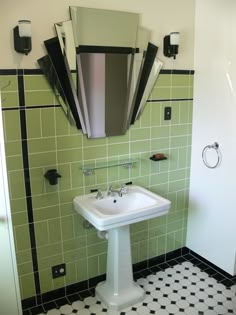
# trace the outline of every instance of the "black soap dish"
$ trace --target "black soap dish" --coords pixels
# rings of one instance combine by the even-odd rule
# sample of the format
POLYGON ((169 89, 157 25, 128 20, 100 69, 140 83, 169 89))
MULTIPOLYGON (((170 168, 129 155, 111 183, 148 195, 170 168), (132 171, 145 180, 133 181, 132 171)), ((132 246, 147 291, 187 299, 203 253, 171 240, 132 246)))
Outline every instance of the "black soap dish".
POLYGON ((155 161, 167 160, 167 158, 164 154, 160 153, 156 154, 154 154, 151 158, 150 156, 150 160, 155 161))

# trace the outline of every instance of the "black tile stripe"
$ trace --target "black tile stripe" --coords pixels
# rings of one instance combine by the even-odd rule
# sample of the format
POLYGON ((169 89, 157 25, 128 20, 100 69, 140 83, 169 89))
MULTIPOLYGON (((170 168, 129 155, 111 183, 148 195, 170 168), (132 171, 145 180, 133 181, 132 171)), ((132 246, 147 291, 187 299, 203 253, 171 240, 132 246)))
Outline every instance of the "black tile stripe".
POLYGON ((43 73, 44 72, 40 69, 24 69, 23 71, 24 75, 42 75, 43 73))
POLYGON ((7 111, 20 110, 20 108, 18 107, 11 107, 5 108, 7 107, 4 108, 3 106, 2 111, 7 111))
POLYGON ((26 196, 27 212, 28 216, 29 230, 31 249, 32 260, 34 276, 36 299, 37 304, 41 304, 41 293, 39 277, 38 270, 38 262, 36 246, 36 241, 34 224, 33 211, 31 191, 30 175, 29 170, 28 147, 27 138, 26 117, 25 108, 24 85, 24 79, 22 75, 18 75, 19 102, 19 105, 21 109, 20 112, 21 137, 22 139, 21 143, 22 145, 23 167, 24 171, 24 177, 26 196))
POLYGON ((174 98, 172 99, 159 99, 147 100, 148 103, 155 102, 168 102, 183 101, 193 101, 193 98, 174 98))
POLYGON ((170 69, 161 69, 160 72, 160 74, 172 74, 172 70, 170 69))
POLYGON ((39 109, 50 108, 61 107, 61 105, 38 105, 34 106, 32 105, 33 106, 21 107, 6 107, 4 108, 3 106, 2 110, 5 111, 20 110, 24 110, 24 111, 28 109, 39 109))
MULTIPOLYGON (((2 111, 6 111, 21 110, 26 111, 24 110, 31 109, 36 109, 53 108, 58 108, 62 106, 60 105, 40 105, 32 106, 34 105, 21 108, 23 107, 8 107, 2 108, 2 111)), ((147 100, 147 103, 156 102, 167 102, 184 101, 193 101, 193 98, 175 98, 173 99, 155 99, 147 100)))
MULTIPOLYGON (((18 74, 31 75, 36 75, 43 74, 42 70, 40 69, 4 69, 0 69, 0 75, 16 75, 18 72, 18 74)), ((184 70, 178 69, 180 70, 168 69, 161 69, 160 72, 160 74, 185 74, 194 75, 195 71, 193 70, 184 70)))
POLYGON ((16 75, 17 74, 17 70, 15 69, 0 69, 0 75, 16 75))
POLYGON ((61 105, 57 104, 59 105, 41 105, 31 106, 27 106, 26 109, 39 109, 48 108, 61 107, 61 105))

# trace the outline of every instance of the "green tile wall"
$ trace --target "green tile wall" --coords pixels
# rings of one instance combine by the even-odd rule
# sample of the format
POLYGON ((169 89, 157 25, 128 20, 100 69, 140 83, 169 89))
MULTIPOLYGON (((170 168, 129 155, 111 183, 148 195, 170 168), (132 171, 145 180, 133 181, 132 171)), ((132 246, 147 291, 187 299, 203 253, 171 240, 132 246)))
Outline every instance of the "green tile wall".
MULTIPOLYGON (((109 184, 118 185, 125 182, 131 181, 171 200, 172 206, 169 215, 131 225, 132 256, 134 263, 174 250, 185 245, 188 201, 190 156, 191 147, 192 101, 178 101, 179 98, 192 98, 193 75, 181 75, 161 74, 149 98, 154 101, 148 103, 140 120, 123 136, 89 140, 78 130, 70 126, 61 108, 49 108, 43 105, 56 104, 55 98, 42 75, 24 75, 26 106, 42 105, 41 109, 29 107, 26 111, 29 158, 31 186, 41 290, 45 292, 105 273, 106 266, 107 241, 97 238, 95 229, 84 230, 82 223, 84 219, 73 210, 72 199, 77 195, 88 193, 93 188, 107 189, 109 184), (126 158, 133 158, 139 162, 130 170, 119 167, 99 170, 87 177, 82 174, 80 167, 86 164, 96 164, 110 160, 117 161, 126 158), (43 175, 50 168, 57 168, 62 176, 57 186, 50 186, 43 175), (50 267, 63 262, 67 264, 67 276, 52 280, 50 267), (159 162, 154 162, 148 159, 153 153, 165 153, 169 160, 159 162), (163 120, 165 106, 172 106, 172 121, 163 120), (163 101, 172 98, 178 99, 174 101, 163 101)), ((20 280, 22 299, 34 296, 35 292, 30 245, 23 172, 20 127, 17 80, 16 76, 1 76, 0 81, 11 79, 11 84, 3 95, 3 108, 15 107, 15 110, 3 111, 8 172, 17 259, 20 280)))

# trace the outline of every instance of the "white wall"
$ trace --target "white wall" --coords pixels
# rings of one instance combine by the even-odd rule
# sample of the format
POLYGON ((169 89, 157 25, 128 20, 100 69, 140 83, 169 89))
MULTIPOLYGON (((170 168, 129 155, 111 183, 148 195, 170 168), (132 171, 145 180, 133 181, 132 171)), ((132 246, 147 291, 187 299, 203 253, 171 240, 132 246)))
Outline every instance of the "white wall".
POLYGON ((190 194, 190 208, 188 226, 187 246, 210 261, 231 274, 235 274, 236 270, 235 264, 236 244, 236 206, 235 202, 236 188, 236 71, 236 0, 197 0, 196 5, 195 48, 195 75, 194 98, 192 159, 190 194), (203 147, 215 141, 219 142, 222 155, 222 162, 219 168, 209 169, 203 164, 201 156, 203 147))
POLYGON ((170 0, 82 0, 42 0, 38 1, 32 0, 8 0, 6 1, 1 1, 0 8, 0 13, 1 29, 0 27, 1 50, 0 69, 13 68, 34 68, 38 67, 37 60, 45 54, 43 46, 43 41, 51 37, 55 36, 53 23, 69 19, 69 11, 68 9, 70 5, 109 9, 139 13, 141 14, 141 25, 153 31, 152 36, 153 43, 160 47, 159 56, 165 63, 164 68, 181 69, 193 69, 193 45, 194 23, 194 0, 180 0, 176 1, 170 0), (28 56, 24 56, 15 52, 13 48, 13 41, 12 30, 17 25, 17 21, 24 18, 32 20, 33 42, 33 50, 28 56), (162 47, 163 37, 172 31, 177 31, 181 32, 181 38, 180 53, 175 62, 172 58, 162 58, 162 47))

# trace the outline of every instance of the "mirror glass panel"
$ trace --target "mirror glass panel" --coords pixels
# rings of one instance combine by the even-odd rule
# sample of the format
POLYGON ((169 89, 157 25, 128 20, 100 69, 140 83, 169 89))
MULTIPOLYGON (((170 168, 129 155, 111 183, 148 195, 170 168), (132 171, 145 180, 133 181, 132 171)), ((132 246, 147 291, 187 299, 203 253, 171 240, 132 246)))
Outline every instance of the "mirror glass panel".
POLYGON ((70 7, 71 20, 55 24, 57 37, 44 42, 48 55, 37 61, 44 72, 58 97, 60 103, 70 121, 91 138, 121 135, 140 117, 162 65, 156 58, 158 47, 149 42, 150 33, 147 29, 138 27, 139 15, 134 13, 75 7, 70 7), (54 75, 50 77, 49 71, 45 70, 45 64, 50 62, 54 75), (56 82, 51 78, 55 78, 56 82))
POLYGON ((76 124, 74 118, 67 100, 67 98, 65 95, 56 71, 51 60, 49 56, 47 55, 38 60, 39 65, 48 81, 48 82, 52 88, 59 103, 62 107, 65 113, 71 124, 75 126, 76 124))
POLYGON ((88 8, 76 7, 71 6, 70 9, 71 18, 74 32, 75 44, 77 48, 80 45, 96 46, 129 47, 136 47, 136 41, 138 29, 139 15, 134 13, 88 8))
MULTIPOLYGON (((87 130, 83 133, 87 133, 88 137, 90 137, 90 125, 89 121, 87 108, 86 101, 83 96, 83 91, 80 90, 80 86, 78 84, 78 77, 76 61, 76 52, 73 32, 72 23, 71 21, 63 21, 65 22, 56 23, 55 26, 61 50, 65 63, 71 86, 71 89, 76 100, 75 101, 77 105, 78 109, 78 114, 81 121, 86 125, 85 129, 87 130)), ((80 80, 82 80, 82 76, 79 76, 80 80)), ((82 69, 80 65, 78 69, 82 69)))

